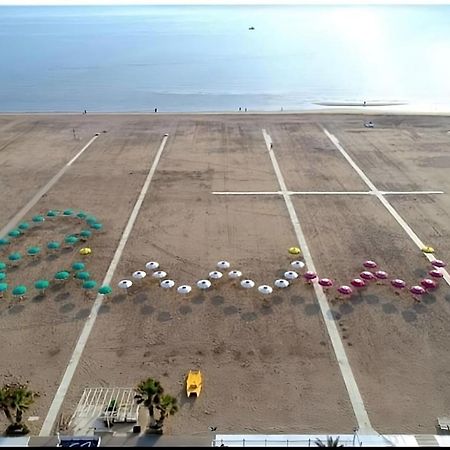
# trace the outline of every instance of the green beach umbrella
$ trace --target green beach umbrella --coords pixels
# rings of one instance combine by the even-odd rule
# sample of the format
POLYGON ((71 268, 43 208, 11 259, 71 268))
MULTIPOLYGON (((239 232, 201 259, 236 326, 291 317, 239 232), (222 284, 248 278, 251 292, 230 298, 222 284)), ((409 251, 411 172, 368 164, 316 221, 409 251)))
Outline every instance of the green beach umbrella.
POLYGON ((56 217, 58 214, 58 212, 54 210, 49 210, 47 213, 47 217, 56 217))
POLYGON ((27 291, 27 289, 25 285, 19 285, 15 287, 14 287, 12 291, 12 295, 16 297, 22 298, 26 293, 27 291))
POLYGON ((51 241, 47 243, 47 248, 51 250, 58 250, 60 247, 60 243, 56 241, 51 241))
POLYGON ((7 238, 0 238, 0 246, 4 247, 5 246, 10 244, 10 240, 7 238))
POLYGON ((70 276, 70 273, 67 271, 58 271, 54 276, 54 278, 58 280, 63 281, 67 280, 70 276))
POLYGON ((18 228, 23 231, 28 230, 30 227, 29 223, 25 222, 23 222, 19 224, 18 228))
POLYGON ((20 236, 22 234, 20 230, 16 229, 11 230, 8 234, 8 236, 13 237, 15 238, 20 236))
POLYGON ((98 294, 106 295, 110 294, 112 292, 112 288, 108 285, 104 285, 100 287, 98 291, 100 293, 98 294))
POLYGON ((44 216, 40 215, 36 215, 32 217, 32 222, 37 223, 35 224, 39 224, 45 221, 45 220, 44 216))
POLYGON ((0 272, 0 281, 4 281, 6 279, 7 275, 5 272, 0 272))
POLYGON ((67 209, 63 211, 63 215, 66 216, 72 216, 74 213, 73 209, 67 209))
POLYGON ((82 286, 83 288, 84 289, 89 290, 95 288, 97 284, 97 282, 93 280, 88 280, 84 282, 82 286))
POLYGON ((85 281, 89 280, 90 276, 89 272, 85 271, 81 271, 76 273, 75 278, 85 281))
POLYGON ((1 271, 5 270, 7 266, 6 265, 4 262, 0 261, 0 271, 1 271))
POLYGON ((85 268, 85 264, 81 262, 74 262, 72 265, 72 269, 76 271, 79 271, 84 269, 85 268))
POLYGON ((34 285, 35 288, 41 291, 41 294, 44 294, 46 289, 48 288, 50 283, 48 282, 50 281, 42 279, 37 281, 36 281, 34 285))
POLYGON ((76 215, 77 217, 78 218, 82 220, 85 220, 87 216, 87 214, 85 212, 81 211, 76 215))
POLYGON ((96 230, 100 230, 103 226, 102 224, 97 222, 98 223, 94 223, 90 224, 91 228, 95 229, 96 230))
POLYGON ((12 252, 8 257, 9 260, 12 261, 18 261, 22 259, 22 257, 20 253, 18 252, 12 252))
POLYGON ((40 247, 36 246, 32 246, 27 249, 27 254, 31 256, 35 256, 39 254, 41 251, 40 247))
POLYGON ((92 233, 90 230, 84 229, 86 230, 82 230, 80 233, 81 238, 86 239, 90 237, 91 237, 92 233))
POLYGON ((76 236, 70 235, 68 236, 66 236, 64 240, 65 242, 66 243, 72 246, 73 245, 78 241, 78 238, 76 236))
POLYGON ((4 282, 0 282, 0 297, 3 297, 3 293, 8 289, 8 284, 4 282))

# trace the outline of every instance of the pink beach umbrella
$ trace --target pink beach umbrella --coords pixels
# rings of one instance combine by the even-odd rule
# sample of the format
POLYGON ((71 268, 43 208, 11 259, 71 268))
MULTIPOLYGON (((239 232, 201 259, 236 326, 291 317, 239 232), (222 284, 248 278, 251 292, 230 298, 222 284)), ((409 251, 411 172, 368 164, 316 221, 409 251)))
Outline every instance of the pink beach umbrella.
POLYGON ((388 273, 382 270, 379 270, 374 273, 375 277, 379 280, 386 280, 388 277, 388 273))
POLYGON ((353 291, 351 287, 346 285, 342 285, 338 287, 337 291, 344 296, 348 297, 352 295, 353 291))
POLYGON ((360 278, 361 278, 368 281, 373 280, 375 279, 375 275, 371 272, 369 271, 364 271, 360 273, 360 278))
POLYGON ((325 278, 321 278, 323 279, 319 279, 318 283, 326 290, 331 287, 333 286, 333 281, 331 279, 325 278))
POLYGON ((420 282, 421 286, 426 289, 429 290, 435 289, 437 287, 437 283, 434 280, 430 279, 422 279, 420 282))
POLYGON ((413 298, 417 301, 421 301, 417 298, 426 293, 425 289, 421 286, 415 285, 410 288, 410 292, 413 294, 413 298))
POLYGON ((313 280, 317 278, 317 274, 315 272, 311 271, 306 271, 303 275, 308 284, 312 283, 313 280))
POLYGON ((443 278, 443 274, 440 270, 436 269, 432 269, 434 270, 429 271, 429 275, 434 278, 443 278))
POLYGON ((366 286, 366 282, 363 279, 359 278, 355 278, 350 281, 351 285, 357 288, 364 288, 366 286))
POLYGON ((396 293, 398 296, 399 292, 399 290, 403 289, 407 286, 406 285, 405 281, 404 281, 400 279, 393 279, 392 281, 391 279, 391 285, 396 289, 397 289, 396 293))
POLYGON ((373 269, 377 267, 377 263, 371 260, 366 260, 365 262, 364 260, 363 266, 366 268, 373 269))
POLYGON ((446 263, 444 261, 440 260, 436 260, 438 259, 431 261, 431 264, 435 267, 442 268, 446 266, 446 263))

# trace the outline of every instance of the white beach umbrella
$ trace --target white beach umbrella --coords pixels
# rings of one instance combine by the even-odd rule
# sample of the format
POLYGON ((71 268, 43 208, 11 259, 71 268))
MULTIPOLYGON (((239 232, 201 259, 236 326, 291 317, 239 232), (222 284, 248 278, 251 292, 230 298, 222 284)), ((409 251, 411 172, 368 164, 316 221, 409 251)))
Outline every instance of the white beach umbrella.
POLYGON ((132 274, 133 278, 137 279, 141 279, 145 278, 147 274, 145 273, 147 272, 139 270, 137 271, 136 271, 132 274))
POLYGON ((230 268, 230 263, 228 261, 222 260, 217 263, 217 268, 220 269, 226 269, 230 268))
POLYGON ((240 278, 242 276, 242 272, 238 270, 233 270, 228 273, 229 278, 236 279, 236 278, 240 278))
POLYGON ((187 285, 182 285, 177 288, 177 292, 180 294, 186 295, 186 294, 190 293, 192 289, 191 286, 187 285))
POLYGON ((157 271, 152 274, 152 275, 154 278, 161 279, 167 276, 167 273, 163 271, 157 271))
POLYGON ((262 285, 258 287, 258 291, 263 294, 266 295, 271 294, 273 290, 272 287, 271 287, 267 285, 262 285))
POLYGON ((209 280, 205 280, 199 280, 197 283, 197 287, 201 289, 207 289, 211 287, 211 282, 209 280))
POLYGON ((160 284, 161 287, 167 289, 174 287, 175 283, 173 280, 167 279, 168 280, 163 280, 160 284))
POLYGON ((249 279, 244 279, 246 280, 242 280, 241 283, 240 283, 243 288, 249 289, 254 287, 255 285, 254 281, 249 279))
POLYGON ((128 294, 128 290, 132 285, 133 284, 131 280, 122 280, 118 283, 118 287, 121 289, 125 289, 128 294))
POLYGON ((274 285, 279 288, 285 288, 289 286, 289 281, 288 281, 285 279, 277 279, 276 281, 275 279, 274 285))
POLYGON ((146 263, 145 267, 150 270, 155 270, 159 267, 159 263, 155 261, 150 261, 146 263))
POLYGON ((305 263, 303 261, 297 260, 291 262, 291 266, 296 269, 303 269, 305 267, 305 263))
POLYGON ((298 278, 298 276, 297 272, 293 271, 288 271, 284 273, 284 277, 288 280, 293 280, 297 278, 298 278))
POLYGON ((209 273, 209 278, 212 279, 218 279, 222 278, 223 274, 221 272, 217 271, 213 271, 209 273))

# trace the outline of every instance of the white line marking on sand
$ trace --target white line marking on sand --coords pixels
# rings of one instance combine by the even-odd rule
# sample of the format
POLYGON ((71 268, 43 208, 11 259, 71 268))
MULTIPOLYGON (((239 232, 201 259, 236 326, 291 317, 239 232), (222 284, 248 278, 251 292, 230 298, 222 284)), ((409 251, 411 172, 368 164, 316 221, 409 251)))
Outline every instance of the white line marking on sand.
POLYGON ((0 236, 6 235, 9 231, 17 226, 17 225, 23 218, 31 209, 42 197, 46 193, 50 190, 53 185, 61 178, 68 169, 84 152, 99 136, 95 135, 71 160, 67 163, 63 167, 55 176, 51 178, 49 182, 38 191, 34 196, 0 231, 0 236))
MULTIPOLYGON (((70 385, 95 322, 100 308, 102 304, 104 295, 99 294, 96 298, 88 318, 81 333, 65 372, 62 380, 53 400, 41 430, 39 436, 50 436, 52 432, 56 419, 64 400, 70 385)), ((116 268, 120 260, 123 251, 133 227, 155 172, 168 137, 166 135, 162 141, 141 191, 130 216, 107 272, 102 284, 109 284, 113 277, 116 268)))
MULTIPOLYGON (((325 323, 336 357, 358 424, 360 433, 365 434, 376 434, 371 424, 361 395, 353 373, 338 330, 335 321, 332 316, 327 299, 321 287, 317 282, 313 283, 315 293, 319 303, 323 319, 325 323)), ((271 145, 272 141, 264 128, 262 131, 269 154, 282 192, 299 245, 302 250, 308 270, 316 271, 314 263, 293 204, 287 190, 286 185, 271 145)))
MULTIPOLYGON (((421 250, 425 245, 415 232, 411 228, 388 201, 383 195, 383 192, 378 190, 375 186, 354 161, 341 145, 336 137, 330 133, 322 126, 323 131, 335 146, 368 186, 373 191, 375 195, 390 213, 417 246, 421 250)), ((445 282, 450 286, 450 276, 444 268, 439 269, 443 273, 445 282)), ((436 259, 432 254, 424 253, 424 254, 430 262, 436 259)), ((440 191, 432 192, 435 193, 441 193, 440 191)))
POLYGON ((442 194, 445 192, 441 191, 288 191, 284 192, 280 191, 213 191, 212 195, 284 195, 282 194, 290 195, 379 195, 377 194, 386 195, 419 195, 442 194))

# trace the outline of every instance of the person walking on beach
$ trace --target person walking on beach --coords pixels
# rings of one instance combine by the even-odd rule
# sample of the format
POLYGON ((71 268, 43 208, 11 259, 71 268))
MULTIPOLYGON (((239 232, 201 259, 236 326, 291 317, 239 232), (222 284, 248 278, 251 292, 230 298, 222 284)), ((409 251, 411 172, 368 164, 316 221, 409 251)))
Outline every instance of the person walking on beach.
POLYGON ((154 110, 155 113, 158 113, 156 112, 158 111, 156 107, 154 110))

